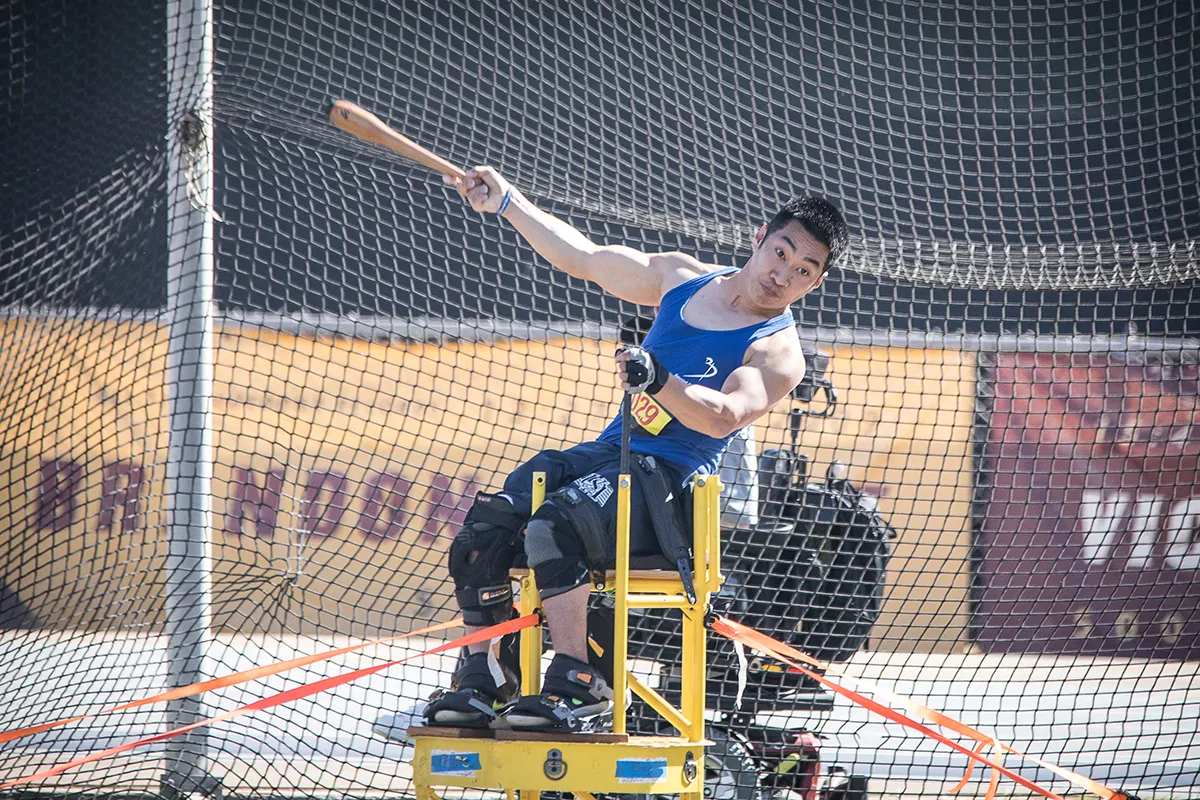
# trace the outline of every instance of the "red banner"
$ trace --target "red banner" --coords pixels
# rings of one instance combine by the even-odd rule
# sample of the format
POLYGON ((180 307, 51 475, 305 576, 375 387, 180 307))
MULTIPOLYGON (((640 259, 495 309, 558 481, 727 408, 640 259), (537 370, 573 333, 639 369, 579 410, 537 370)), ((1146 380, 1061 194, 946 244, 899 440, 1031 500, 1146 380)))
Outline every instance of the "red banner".
POLYGON ((991 387, 993 403, 982 462, 978 563, 980 586, 973 620, 977 642, 990 652, 1081 653, 1176 659, 1200 658, 1200 378, 1197 364, 1145 357, 1143 353, 1001 353, 979 384, 991 387))

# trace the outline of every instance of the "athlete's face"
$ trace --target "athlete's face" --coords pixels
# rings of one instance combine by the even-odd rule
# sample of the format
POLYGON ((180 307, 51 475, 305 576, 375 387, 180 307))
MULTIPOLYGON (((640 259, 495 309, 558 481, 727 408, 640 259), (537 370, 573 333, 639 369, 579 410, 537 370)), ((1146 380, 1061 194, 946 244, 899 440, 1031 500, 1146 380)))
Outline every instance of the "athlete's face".
POLYGON ((757 302, 766 308, 783 308, 797 301, 822 283, 825 276, 824 266, 829 255, 829 248, 814 237, 798 222, 794 220, 763 238, 764 227, 757 238, 757 248, 746 265, 751 268, 749 276, 753 279, 751 290, 757 302))

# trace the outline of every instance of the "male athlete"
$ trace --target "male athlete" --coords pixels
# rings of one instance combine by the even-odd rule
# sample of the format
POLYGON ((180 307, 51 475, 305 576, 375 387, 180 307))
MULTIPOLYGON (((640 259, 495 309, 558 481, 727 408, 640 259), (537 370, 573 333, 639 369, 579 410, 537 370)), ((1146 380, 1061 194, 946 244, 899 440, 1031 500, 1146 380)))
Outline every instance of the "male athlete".
MULTIPOLYGON (((756 233, 754 252, 740 269, 706 264, 680 252, 646 253, 620 245, 597 245, 572 226, 537 207, 490 167, 477 167, 453 184, 476 212, 501 214, 551 265, 627 301, 660 309, 641 347, 623 347, 615 357, 621 387, 638 395, 630 451, 645 474, 666 476, 670 490, 654 495, 647 482, 635 481, 631 506, 631 555, 660 553, 654 525, 663 519, 662 511, 646 504, 661 503, 686 527, 679 502, 693 474, 713 474, 731 437, 786 397, 802 378, 806 366, 789 306, 817 287, 847 246, 846 225, 838 209, 823 199, 808 196, 790 202, 756 233)), ((541 695, 515 699, 518 682, 513 646, 474 645, 455 672, 451 690, 436 694, 424 711, 430 725, 579 731, 581 720, 606 710, 613 695, 602 675, 588 661, 586 617, 590 575, 613 565, 615 557, 616 493, 621 425, 619 415, 596 440, 562 451, 543 451, 513 472, 499 494, 480 494, 451 546, 447 563, 466 624, 477 629, 511 619, 513 595, 507 571, 523 552, 536 577, 555 654, 547 670, 541 695), (531 478, 534 470, 547 473, 546 501, 531 517, 531 478)))

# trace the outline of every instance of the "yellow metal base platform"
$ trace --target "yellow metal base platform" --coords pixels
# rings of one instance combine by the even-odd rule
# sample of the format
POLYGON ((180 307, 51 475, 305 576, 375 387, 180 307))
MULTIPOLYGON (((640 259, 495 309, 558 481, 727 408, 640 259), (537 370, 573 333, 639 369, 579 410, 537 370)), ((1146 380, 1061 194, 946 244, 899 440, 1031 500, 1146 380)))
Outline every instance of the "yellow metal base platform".
POLYGON ((565 735, 555 738, 543 735, 534 740, 505 740, 482 738, 446 738, 428 735, 427 731, 414 738, 413 775, 428 779, 429 784, 416 787, 421 800, 435 799, 434 786, 464 787, 477 789, 622 794, 678 794, 700 798, 706 741, 688 742, 680 737, 629 737, 627 742, 580 741, 584 736, 565 735))

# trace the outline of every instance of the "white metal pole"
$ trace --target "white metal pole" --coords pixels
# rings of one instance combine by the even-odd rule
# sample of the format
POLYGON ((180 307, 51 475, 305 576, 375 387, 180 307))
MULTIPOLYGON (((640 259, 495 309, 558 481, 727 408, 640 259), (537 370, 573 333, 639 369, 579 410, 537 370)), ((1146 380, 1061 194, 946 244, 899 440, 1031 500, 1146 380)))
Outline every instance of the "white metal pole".
MULTIPOLYGON (((168 335, 167 389, 169 434, 167 474, 167 552, 165 605, 169 684, 172 688, 204 680, 211 619, 212 477, 213 291, 214 256, 212 199, 213 129, 212 15, 211 0, 167 0, 168 238, 169 247, 166 304, 168 335)), ((219 784, 210 776, 206 729, 200 729, 166 741, 163 795, 220 794, 219 784)), ((194 697, 168 703, 165 726, 171 729, 195 722, 207 715, 201 699, 194 697)))

